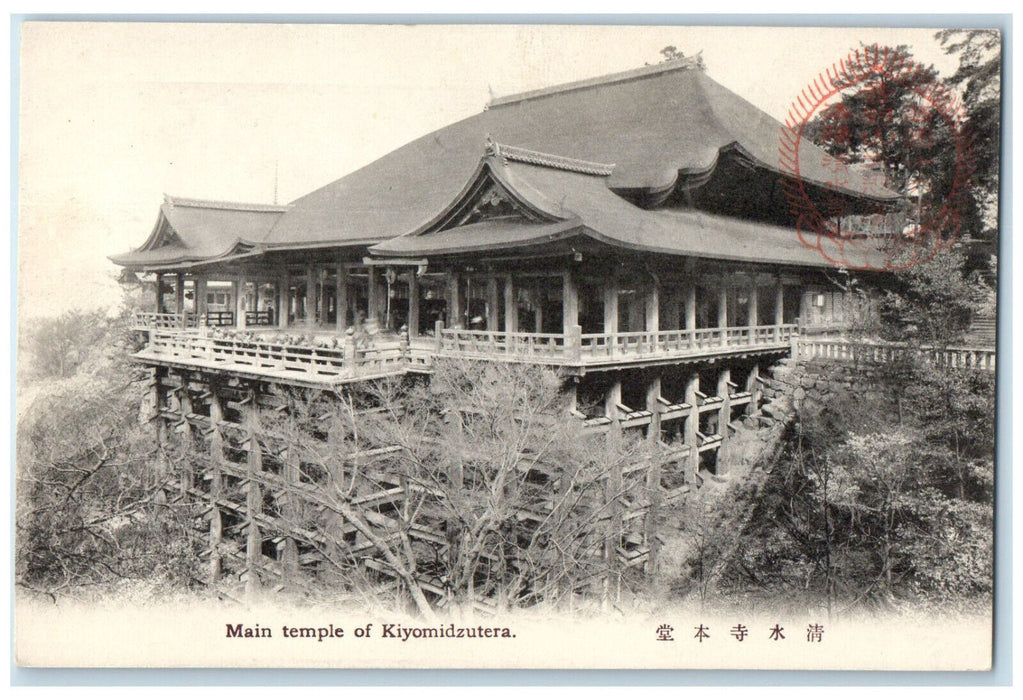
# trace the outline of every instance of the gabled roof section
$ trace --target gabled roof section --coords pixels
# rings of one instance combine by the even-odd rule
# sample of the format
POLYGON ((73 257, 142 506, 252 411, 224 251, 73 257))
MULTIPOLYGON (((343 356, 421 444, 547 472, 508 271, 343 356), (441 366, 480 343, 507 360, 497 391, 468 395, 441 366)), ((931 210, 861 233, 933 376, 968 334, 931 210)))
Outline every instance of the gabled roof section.
POLYGON ((644 210, 608 189, 607 177, 508 160, 500 171, 504 180, 515 182, 520 191, 530 191, 550 202, 559 202, 564 219, 553 223, 528 223, 504 220, 483 221, 422 235, 407 235, 373 246, 369 251, 375 255, 410 257, 504 251, 548 245, 573 236, 584 236, 618 249, 713 259, 834 268, 833 260, 847 260, 851 266, 868 266, 884 258, 870 242, 850 243, 845 250, 831 250, 836 244, 825 237, 818 241, 819 249, 808 248, 795 229, 692 210, 668 209, 644 210))
POLYGON ((128 267, 145 267, 207 261, 249 253, 260 245, 275 223, 286 210, 286 206, 258 204, 249 204, 178 198, 165 195, 165 200, 160 209, 157 221, 148 239, 140 248, 121 255, 109 256, 113 262, 128 267))
MULTIPOLYGON (((758 166, 780 172, 779 147, 784 125, 681 60, 496 100, 485 111, 417 139, 370 164, 293 202, 293 208, 282 216, 266 240, 276 246, 298 246, 318 241, 350 245, 381 242, 404 232, 417 230, 455 199, 479 166, 479 145, 489 137, 502 144, 515 144, 507 153, 509 162, 528 162, 525 155, 516 161, 513 154, 552 154, 575 163, 615 164, 606 183, 615 190, 665 192, 685 177, 706 177, 726 146, 749 157, 758 166)), ((805 140, 800 145, 800 175, 806 181, 850 196, 881 202, 895 200, 899 196, 878 186, 872 179, 854 168, 837 178, 834 159, 805 140), (830 183, 844 182, 841 189, 830 183)))

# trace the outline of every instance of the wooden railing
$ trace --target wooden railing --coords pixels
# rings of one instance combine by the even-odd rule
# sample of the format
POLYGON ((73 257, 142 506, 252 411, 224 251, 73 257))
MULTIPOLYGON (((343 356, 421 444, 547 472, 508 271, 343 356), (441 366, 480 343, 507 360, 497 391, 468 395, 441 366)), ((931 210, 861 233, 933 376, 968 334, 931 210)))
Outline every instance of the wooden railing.
POLYGON ((135 356, 141 359, 173 362, 200 367, 285 377, 301 376, 317 380, 402 371, 410 363, 408 341, 358 347, 353 337, 347 338, 343 347, 323 347, 312 345, 295 345, 252 339, 218 338, 159 331, 154 331, 146 348, 135 356))
POLYGON ((563 364, 604 363, 608 361, 726 353, 738 348, 775 347, 791 344, 795 325, 720 328, 603 334, 582 334, 579 326, 567 334, 511 333, 474 330, 447 329, 438 323, 435 333, 438 353, 485 359, 537 360, 563 364))
POLYGON ((967 348, 963 347, 935 348, 930 347, 910 348, 903 344, 883 342, 801 338, 797 344, 799 357, 809 359, 825 359, 868 364, 882 364, 905 359, 908 352, 914 352, 927 361, 943 366, 955 368, 968 368, 993 372, 996 368, 996 350, 989 348, 967 348))
POLYGON ((132 328, 136 330, 146 330, 177 329, 195 326, 195 316, 187 312, 183 314, 175 313, 162 313, 138 311, 134 315, 132 328))
POLYGON ((272 326, 274 323, 274 316, 273 311, 265 310, 263 311, 249 311, 245 312, 246 326, 272 326))

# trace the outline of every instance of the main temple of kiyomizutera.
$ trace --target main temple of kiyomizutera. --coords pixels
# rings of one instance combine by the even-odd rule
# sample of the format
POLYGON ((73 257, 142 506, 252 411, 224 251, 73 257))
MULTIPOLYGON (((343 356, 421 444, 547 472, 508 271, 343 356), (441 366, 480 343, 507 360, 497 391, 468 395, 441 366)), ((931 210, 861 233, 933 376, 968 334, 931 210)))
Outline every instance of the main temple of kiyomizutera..
MULTIPOLYGON (((807 141, 798 144, 799 177, 778 165, 784 126, 683 60, 497 99, 480 113, 422 137, 287 205, 245 204, 166 197, 149 238, 136 250, 111 257, 116 264, 156 279, 153 307, 135 320, 147 343, 133 358, 153 370, 153 394, 166 431, 225 417, 221 401, 258 405, 283 386, 341 390, 387 375, 428 374, 437 358, 536 363, 558 368, 581 432, 635 428, 682 446, 688 481, 716 468, 715 457, 737 417, 757 415, 762 371, 812 338, 836 337, 868 312, 843 290, 827 236, 811 241, 787 190, 796 186, 810 204, 836 218, 890 221, 902 201, 866 169, 846 167, 807 141)), ((878 230, 863 236, 865 246, 900 232, 878 230)))

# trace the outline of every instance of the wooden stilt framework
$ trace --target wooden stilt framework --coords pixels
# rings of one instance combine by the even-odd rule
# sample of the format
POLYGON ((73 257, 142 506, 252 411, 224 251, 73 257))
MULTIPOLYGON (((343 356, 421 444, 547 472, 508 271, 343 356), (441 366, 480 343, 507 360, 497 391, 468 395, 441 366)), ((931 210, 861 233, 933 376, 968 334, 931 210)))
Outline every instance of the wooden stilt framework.
MULTIPOLYGON (((394 543, 412 494, 422 497, 422 488, 393 470, 389 457, 397 447, 379 446, 358 450, 345 458, 341 478, 350 490, 343 504, 330 501, 336 491, 303 467, 298 446, 267 435, 262 416, 271 415, 287 420, 294 407, 276 385, 185 370, 169 373, 159 368, 152 377, 153 401, 159 412, 157 428, 164 442, 172 431, 180 448, 171 464, 179 480, 174 489, 204 508, 208 582, 223 594, 253 599, 266 590, 302 590, 318 572, 354 567, 346 576, 368 577, 382 586, 400 586, 398 575, 379 547, 381 541, 394 543), (200 473, 192 473, 192 464, 200 465, 200 473)), ((695 447, 637 464, 611 464, 595 510, 608 514, 598 519, 591 534, 607 568, 596 593, 611 605, 617 600, 624 575, 633 567, 655 567, 657 508, 698 485, 699 449, 695 447)), ((661 375, 647 371, 643 376, 646 385, 646 408, 627 413, 621 402, 623 373, 615 373, 607 392, 608 439, 616 439, 643 421, 634 415, 645 414, 649 441, 658 441, 663 400, 661 375)), ((671 420, 683 420, 684 447, 697 446, 700 409, 707 407, 699 392, 699 375, 694 371, 686 383, 684 404, 674 406, 671 420)), ((421 541, 424 552, 450 546, 451 522, 421 522, 404 531, 412 548, 421 541)), ((507 592, 498 587, 475 592, 483 607, 507 604, 507 592)), ((437 604, 445 604, 446 591, 424 577, 423 588, 437 604)), ((524 528, 545 518, 544 512, 523 512, 519 520, 524 528)), ((502 577, 515 575, 510 562, 493 564, 502 577)), ((551 474, 556 493, 570 481, 551 474)), ((550 581, 548 590, 562 590, 558 581, 550 581)), ((451 484, 467 476, 453 473, 451 484)))

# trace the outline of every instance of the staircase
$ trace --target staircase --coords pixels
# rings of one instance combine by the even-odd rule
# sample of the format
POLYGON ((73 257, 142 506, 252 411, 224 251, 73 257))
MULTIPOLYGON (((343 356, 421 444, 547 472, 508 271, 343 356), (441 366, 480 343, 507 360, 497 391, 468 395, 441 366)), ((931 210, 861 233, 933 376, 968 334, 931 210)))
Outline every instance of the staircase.
POLYGON ((995 348, 996 344, 996 333, 997 323, 995 314, 988 312, 978 312, 973 318, 964 338, 964 343, 967 347, 988 348, 995 348))

